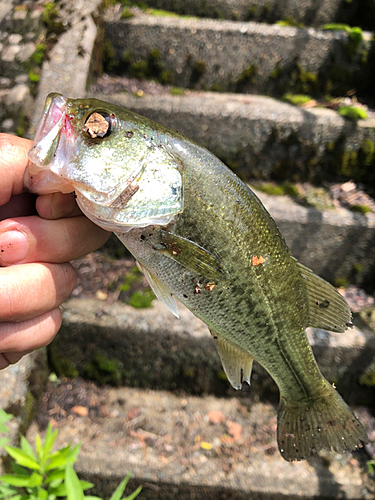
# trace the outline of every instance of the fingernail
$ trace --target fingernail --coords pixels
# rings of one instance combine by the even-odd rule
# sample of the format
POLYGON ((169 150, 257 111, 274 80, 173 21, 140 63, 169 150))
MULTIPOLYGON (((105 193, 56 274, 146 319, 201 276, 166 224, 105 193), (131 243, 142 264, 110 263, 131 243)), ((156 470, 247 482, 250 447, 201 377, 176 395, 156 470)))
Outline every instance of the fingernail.
POLYGON ((0 235, 0 264, 7 265, 14 264, 23 260, 27 256, 28 250, 28 243, 26 235, 22 232, 13 230, 11 231, 7 231, 1 234, 0 235))

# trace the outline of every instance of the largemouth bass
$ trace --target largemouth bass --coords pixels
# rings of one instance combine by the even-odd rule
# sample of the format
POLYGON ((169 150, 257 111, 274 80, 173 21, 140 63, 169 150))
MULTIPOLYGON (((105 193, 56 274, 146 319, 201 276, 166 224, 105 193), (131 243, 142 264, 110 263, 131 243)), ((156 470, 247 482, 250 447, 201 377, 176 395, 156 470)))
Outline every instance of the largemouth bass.
POLYGON ((181 135, 120 107, 94 99, 69 99, 55 93, 49 95, 29 156, 32 163, 25 172, 25 184, 33 192, 42 194, 60 191, 75 192, 79 206, 87 217, 105 229, 113 231, 137 260, 157 297, 178 317, 174 296, 207 324, 214 339, 225 371, 232 386, 237 390, 250 381, 253 359, 257 360, 274 379, 280 390, 277 437, 278 447, 283 458, 290 461, 304 459, 324 448, 342 452, 360 447, 367 439, 365 430, 341 397, 320 372, 305 333, 307 326, 342 332, 351 324, 351 310, 336 289, 293 258, 275 223, 255 194, 219 160, 208 151, 181 135))

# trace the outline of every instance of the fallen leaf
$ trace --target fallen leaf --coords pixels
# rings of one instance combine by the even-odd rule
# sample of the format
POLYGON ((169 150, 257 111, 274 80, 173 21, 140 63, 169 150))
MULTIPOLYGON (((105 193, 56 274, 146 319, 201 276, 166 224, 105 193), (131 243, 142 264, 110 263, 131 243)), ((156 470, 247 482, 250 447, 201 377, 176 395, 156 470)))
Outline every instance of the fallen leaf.
POLYGON ((228 433, 235 439, 233 440, 239 440, 241 436, 242 432, 242 426, 236 422, 228 421, 227 424, 228 429, 228 433))
POLYGON ((213 410, 209 412, 206 415, 209 421, 214 424, 218 424, 224 421, 225 421, 225 416, 220 412, 216 410, 213 410))
POLYGON ((212 445, 210 443, 206 442, 202 442, 200 445, 201 448, 205 450, 210 450, 212 449, 212 445))
POLYGON ((88 408, 81 406, 75 406, 71 408, 71 411, 77 415, 80 416, 85 417, 83 416, 88 416, 88 408))

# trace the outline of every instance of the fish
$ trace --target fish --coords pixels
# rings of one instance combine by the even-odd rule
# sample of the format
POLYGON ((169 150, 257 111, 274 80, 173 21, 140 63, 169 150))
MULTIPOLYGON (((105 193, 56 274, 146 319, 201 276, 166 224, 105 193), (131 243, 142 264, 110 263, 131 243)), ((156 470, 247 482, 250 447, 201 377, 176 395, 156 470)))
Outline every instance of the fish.
POLYGON ((254 359, 264 367, 278 385, 280 396, 277 420, 277 442, 281 456, 288 461, 307 459, 322 449, 344 452, 359 449, 367 440, 365 429, 335 389, 321 374, 304 330, 309 326, 342 333, 353 324, 350 308, 337 290, 294 258, 274 221, 254 192, 215 156, 206 149, 180 134, 121 107, 93 98, 69 99, 55 92, 47 96, 44 111, 37 129, 24 178, 25 185, 32 193, 74 192, 81 211, 94 223, 115 234, 136 259, 155 294, 177 318, 176 298, 207 325, 217 347, 225 373, 233 388, 239 390, 249 384, 254 359))

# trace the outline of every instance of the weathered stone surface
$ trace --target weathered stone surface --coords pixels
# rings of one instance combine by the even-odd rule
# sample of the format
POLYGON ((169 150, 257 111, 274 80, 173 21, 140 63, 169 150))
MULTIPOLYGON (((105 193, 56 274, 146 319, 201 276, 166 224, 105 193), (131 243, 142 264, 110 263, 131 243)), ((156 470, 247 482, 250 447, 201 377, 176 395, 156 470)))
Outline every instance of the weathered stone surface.
POLYGON ((143 2, 150 7, 178 12, 179 14, 214 18, 264 22, 274 22, 287 19, 307 25, 317 27, 332 22, 347 22, 349 13, 357 10, 354 5, 349 6, 348 4, 357 3, 359 8, 363 7, 359 1, 344 2, 340 0, 332 0, 321 2, 314 0, 204 0, 147 0, 143 2))
POLYGON ((325 94, 325 83, 333 78, 340 89, 352 84, 357 72, 361 72, 361 79, 358 84, 362 85, 367 78, 365 71, 366 63, 361 63, 360 50, 370 50, 371 38, 369 33, 349 57, 347 47, 352 42, 345 31, 320 31, 312 28, 302 29, 273 25, 204 19, 164 17, 148 15, 140 15, 127 20, 108 20, 105 24, 105 36, 114 49, 115 60, 120 66, 129 65, 131 74, 159 72, 159 77, 181 87, 233 91, 279 95, 288 92, 311 94, 325 94), (335 77, 330 73, 335 67, 335 77))
MULTIPOLYGON (((0 372, 0 408, 17 417, 10 422, 11 437, 14 442, 17 438, 19 432, 24 433, 28 427, 36 411, 39 398, 44 390, 48 375, 46 354, 45 350, 40 350, 24 356, 16 365, 11 365, 0 372)), ((0 454, 4 454, 3 449, 0 454)), ((0 471, 1 469, 1 459, 0 461, 0 471)))
MULTIPOLYGON (((179 305, 180 319, 175 318, 157 299, 151 308, 138 310, 120 303, 110 305, 94 299, 70 299, 64 306, 63 325, 58 336, 50 347, 50 358, 57 372, 73 375, 81 374, 98 382, 157 389, 184 390, 194 394, 209 393, 220 395, 234 394, 225 377, 213 342, 206 326, 183 306, 179 305)), ((373 330, 353 328, 342 334, 329 333, 321 330, 309 329, 309 338, 323 373, 343 392, 350 403, 363 404, 368 401, 373 391, 367 387, 359 387, 359 379, 375 357, 375 340, 373 330)), ((256 399, 268 397, 277 400, 278 391, 274 383, 260 366, 256 364, 252 378, 251 396, 256 399)))
MULTIPOLYGON (((55 424, 59 431, 57 446, 64 446, 69 442, 75 443, 83 442, 76 469, 82 477, 97 485, 93 493, 107 498, 127 472, 131 471, 132 478, 128 493, 140 484, 144 487, 140 498, 156 500, 230 499, 237 500, 253 499, 260 500, 335 499, 339 498, 372 500, 374 496, 367 491, 358 462, 349 455, 343 456, 327 452, 307 462, 289 463, 284 461, 276 450, 275 436, 276 424, 276 411, 272 406, 263 404, 250 404, 232 399, 218 399, 211 396, 200 398, 189 396, 177 396, 162 391, 156 392, 122 388, 105 390, 100 395, 102 414, 92 413, 91 417, 66 416, 55 424), (230 423, 236 425, 239 433, 233 438, 227 434, 230 423), (220 423, 210 422, 209 412, 214 412, 224 420, 220 423)), ((34 439, 37 428, 34 424, 28 434, 28 439, 34 439)))

